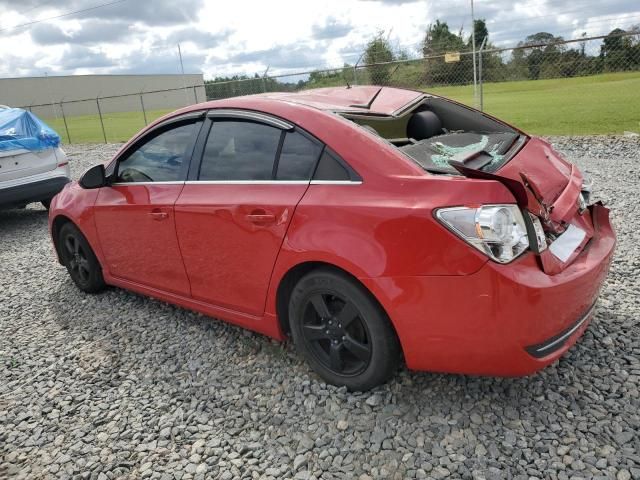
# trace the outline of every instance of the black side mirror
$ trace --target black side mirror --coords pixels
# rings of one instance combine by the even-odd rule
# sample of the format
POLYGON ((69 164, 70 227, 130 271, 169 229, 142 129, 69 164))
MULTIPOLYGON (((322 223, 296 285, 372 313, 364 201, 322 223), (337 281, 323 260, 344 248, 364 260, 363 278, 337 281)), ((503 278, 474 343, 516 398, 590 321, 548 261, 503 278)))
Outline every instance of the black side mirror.
POLYGON ((107 181, 105 173, 105 169, 103 164, 99 164, 88 169, 80 178, 79 183, 82 188, 89 189, 93 189, 103 187, 107 185, 107 181))

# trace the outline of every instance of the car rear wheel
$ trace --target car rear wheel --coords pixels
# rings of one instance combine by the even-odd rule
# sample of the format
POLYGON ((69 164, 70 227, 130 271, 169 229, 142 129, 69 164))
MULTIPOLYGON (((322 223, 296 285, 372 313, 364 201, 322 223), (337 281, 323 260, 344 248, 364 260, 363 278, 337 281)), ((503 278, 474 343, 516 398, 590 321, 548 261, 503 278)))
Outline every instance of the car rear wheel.
POLYGON ((105 286, 100 265, 95 255, 84 236, 74 224, 70 223, 66 223, 60 230, 58 238, 59 251, 63 262, 75 284, 82 290, 88 293, 94 293, 102 290, 105 286))
POLYGON ((367 390, 385 382, 397 369, 400 358, 400 349, 396 335, 385 313, 365 289, 346 275, 329 269, 321 269, 307 274, 298 282, 291 295, 289 307, 289 316, 294 343, 310 365, 328 383, 359 391, 367 390))

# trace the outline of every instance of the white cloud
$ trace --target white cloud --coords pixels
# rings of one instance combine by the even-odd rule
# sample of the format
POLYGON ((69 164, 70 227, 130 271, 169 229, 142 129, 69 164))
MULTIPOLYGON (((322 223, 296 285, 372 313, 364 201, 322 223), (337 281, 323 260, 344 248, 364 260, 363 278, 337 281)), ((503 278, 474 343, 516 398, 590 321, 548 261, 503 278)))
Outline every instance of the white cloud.
MULTIPOLYGON (((150 73, 179 71, 176 42, 181 42, 186 71, 204 73, 206 78, 236 74, 262 73, 269 65, 271 74, 328 66, 339 66, 357 61, 366 42, 383 30, 393 44, 417 54, 427 25, 438 18, 448 22, 451 30, 469 32, 471 24, 468 0, 452 0, 447 2, 388 0, 327 0, 318 2, 239 0, 220 2, 197 0, 157 0, 150 2, 129 0, 111 6, 22 28, 0 31, 0 76, 89 73, 150 73)), ((591 0, 496 0, 492 1, 476 1, 476 18, 486 18, 493 44, 504 46, 515 44, 529 34, 544 30, 569 39, 581 35, 605 34, 614 28, 640 23, 640 11, 635 0, 613 0, 606 2, 591 0)), ((89 7, 86 0, 49 1, 40 8, 41 0, 0 0, 0 29, 89 7)))

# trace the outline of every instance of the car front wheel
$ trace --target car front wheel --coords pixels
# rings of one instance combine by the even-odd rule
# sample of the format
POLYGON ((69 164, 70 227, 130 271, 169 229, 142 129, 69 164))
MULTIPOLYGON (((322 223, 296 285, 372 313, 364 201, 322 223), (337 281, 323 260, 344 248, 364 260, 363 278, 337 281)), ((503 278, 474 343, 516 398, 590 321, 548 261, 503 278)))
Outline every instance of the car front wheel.
POLYGON ((292 337, 297 348, 316 372, 329 383, 340 386, 344 386, 353 391, 364 391, 383 383, 396 371, 400 360, 400 349, 398 340, 386 314, 365 289, 348 276, 330 269, 320 269, 305 275, 295 287, 290 298, 289 313, 292 337))
POLYGON ((59 251, 63 262, 75 284, 82 290, 88 293, 94 293, 102 290, 105 286, 100 265, 87 240, 77 227, 71 223, 66 223, 60 230, 58 239, 59 251))

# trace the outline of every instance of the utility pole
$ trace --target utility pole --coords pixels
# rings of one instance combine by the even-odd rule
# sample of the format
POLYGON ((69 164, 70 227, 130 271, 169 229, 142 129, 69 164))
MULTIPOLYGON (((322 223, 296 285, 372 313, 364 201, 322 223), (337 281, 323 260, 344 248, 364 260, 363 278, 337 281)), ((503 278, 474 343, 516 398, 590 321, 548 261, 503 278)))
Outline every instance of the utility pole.
POLYGON ((181 70, 183 87, 185 95, 185 105, 189 105, 189 100, 188 102, 186 83, 185 78, 185 74, 184 70, 183 61, 181 53, 181 48, 179 43, 177 44, 178 48, 178 52, 181 70))
POLYGON ((478 107, 477 82, 476 59, 475 31, 474 1, 475 0, 470 0, 471 6, 471 11, 472 27, 471 31, 472 39, 472 49, 473 71, 474 98, 475 107, 478 107))

